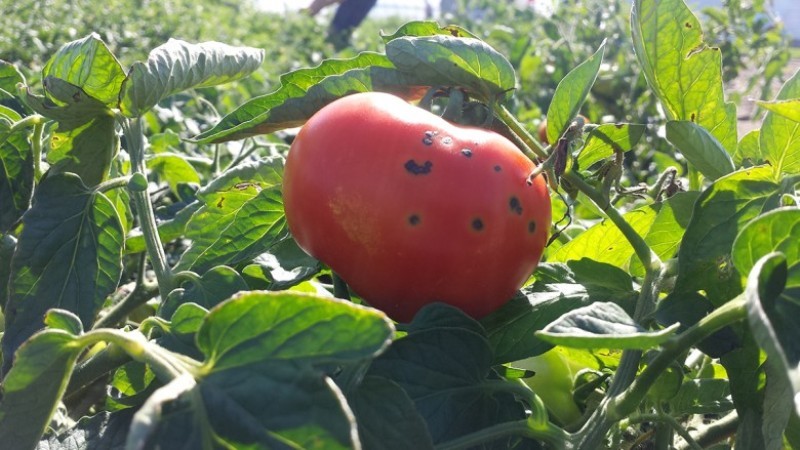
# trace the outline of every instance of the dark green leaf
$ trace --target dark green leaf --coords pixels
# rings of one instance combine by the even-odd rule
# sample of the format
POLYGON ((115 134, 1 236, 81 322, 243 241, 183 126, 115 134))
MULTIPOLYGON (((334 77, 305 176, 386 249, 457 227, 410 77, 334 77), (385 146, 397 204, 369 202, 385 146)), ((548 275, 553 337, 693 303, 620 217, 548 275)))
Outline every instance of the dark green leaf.
POLYGON ((782 252, 785 257, 788 268, 788 275, 787 286, 800 287, 800 234, 800 208, 781 208, 762 215, 745 225, 735 240, 733 247, 732 260, 738 271, 743 274, 749 273, 758 259, 774 251, 782 252))
POLYGON ((288 230, 285 221, 280 183, 283 166, 281 159, 268 159, 237 167, 214 180, 198 192, 198 197, 204 205, 194 213, 186 228, 186 237, 193 241, 176 266, 176 270, 192 270, 201 273, 217 265, 235 264, 252 258, 269 250, 288 236, 288 230))
POLYGON ((65 81, 80 88, 91 97, 107 105, 116 106, 123 81, 125 77, 124 71, 115 57, 95 32, 85 38, 68 43, 61 47, 46 64, 42 72, 44 77, 54 77, 65 81))
POLYGON ((112 205, 103 194, 87 190, 75 175, 58 175, 47 178, 38 188, 33 206, 24 217, 23 228, 12 262, 12 281, 9 300, 6 310, 6 330, 2 343, 6 369, 10 364, 11 358, 21 343, 42 327, 45 312, 52 308, 61 308, 75 313, 87 328, 94 323, 95 315, 108 295, 116 288, 121 272, 121 260, 123 237, 117 214, 112 205))
POLYGON ((679 269, 675 289, 677 293, 705 290, 710 301, 717 306, 739 294, 742 290, 740 277, 731 260, 731 252, 735 238, 747 222, 764 212, 778 206, 779 187, 773 180, 771 167, 757 167, 738 171, 718 179, 702 193, 695 203, 692 217, 682 241, 679 253, 679 269))
POLYGON ((556 143, 570 125, 572 121, 579 113, 597 77, 605 50, 605 40, 593 55, 569 72, 559 83, 556 89, 547 112, 547 137, 549 142, 556 143))
POLYGON ((19 348, 12 368, 7 373, 3 381, 3 400, 0 404, 0 440, 7 449, 31 449, 36 447, 60 401, 68 382, 76 360, 83 348, 77 340, 75 336, 62 330, 46 330, 37 334, 19 348))
POLYGON ((4 91, 8 93, 16 92, 16 87, 18 83, 25 83, 25 77, 14 65, 4 60, 0 60, 0 90, 4 91))
POLYGON ((189 89, 218 85, 243 78, 259 68, 264 58, 264 50, 247 47, 234 47, 216 42, 193 44, 171 38, 168 42, 151 51, 146 62, 137 62, 132 65, 122 85, 120 97, 120 108, 127 117, 139 117, 168 96, 189 89))
POLYGON ((348 396, 348 400, 358 420, 359 435, 363 446, 367 449, 403 450, 410 449, 433 450, 433 444, 425 422, 416 410, 413 402, 399 385, 385 378, 374 376, 367 376, 361 383, 356 391, 348 396))
POLYGON ((646 128, 645 125, 624 123, 612 124, 602 124, 591 130, 586 138, 585 143, 578 156, 577 160, 578 166, 582 169, 587 169, 595 163, 611 156, 616 152, 626 152, 632 149, 641 138, 646 128))
POLYGON ((46 91, 46 96, 36 95, 28 91, 25 98, 28 106, 36 112, 59 123, 59 131, 65 133, 85 125, 99 116, 114 116, 107 105, 98 100, 91 97, 80 87, 60 79, 52 77, 44 78, 43 85, 46 91), (54 102, 53 98, 57 99, 58 103, 54 102))
POLYGON ((314 276, 322 269, 322 264, 299 248, 295 240, 290 237, 277 244, 266 253, 260 255, 254 259, 253 263, 245 267, 242 271, 242 275, 251 287, 267 290, 278 290, 287 289, 314 276))
POLYGON ((11 280, 11 264, 12 256, 16 248, 17 241, 16 238, 10 235, 2 235, 0 238, 0 305, 4 309, 7 303, 8 297, 9 287, 11 280))
MULTIPOLYGON (((497 364, 510 362, 541 354, 552 348, 552 345, 536 337, 534 333, 545 328, 549 324, 571 310, 600 301, 615 301, 622 304, 631 303, 637 296, 630 286, 626 292, 625 287, 632 285, 629 275, 626 280, 624 272, 611 266, 586 259, 566 268, 557 280, 541 280, 523 289, 522 293, 481 321, 487 332, 488 337, 494 349, 497 364)), ((542 271, 553 266, 549 264, 542 264, 536 274, 538 278, 542 271)))
MULTIPOLYGON (((502 390, 502 383, 490 379, 493 356, 489 344, 484 336, 469 329, 454 327, 431 328, 415 332, 395 341, 384 354, 374 360, 368 374, 392 380, 402 387, 414 402, 417 410, 427 423, 433 442, 437 444, 498 423, 522 418, 522 405, 514 400, 513 396, 502 390)), ((494 448, 508 448, 508 442, 500 440, 494 448)))
POLYGON ((4 121, 0 121, 0 206, 0 233, 5 233, 15 224, 29 207, 33 190, 34 176, 33 155, 28 137, 28 131, 24 129, 13 130, 4 121))
POLYGON ((217 266, 207 271, 200 277, 191 277, 178 288, 170 293, 160 307, 157 315, 169 320, 181 304, 192 302, 206 309, 210 309, 240 291, 247 290, 248 286, 240 275, 232 268, 225 266, 217 266))
POLYGON ((426 80, 432 85, 458 86, 466 89, 479 100, 488 103, 508 97, 510 91, 514 89, 516 81, 514 69, 506 58, 483 41, 473 38, 461 38, 450 35, 437 34, 429 36, 413 37, 405 36, 394 39, 386 43, 386 55, 399 71, 426 80))
POLYGON ((240 294, 212 309, 197 335, 197 345, 206 356, 206 366, 219 370, 267 360, 293 360, 315 365, 342 362, 372 357, 382 352, 389 343, 394 330, 391 322, 379 311, 339 300, 286 291, 278 292, 253 291, 240 294))
MULTIPOLYGON (((760 148, 764 157, 771 165, 776 178, 783 174, 795 174, 800 173, 800 127, 796 121, 771 111, 766 114, 762 123, 760 135, 760 148)), ((796 72, 792 78, 786 82, 777 96, 776 100, 786 100, 800 97, 800 72, 796 72)))
POLYGON ((732 158, 713 135, 694 122, 681 120, 667 121, 666 130, 667 140, 678 149, 695 168, 709 180, 715 180, 734 171, 734 166, 732 158))
POLYGON ((678 324, 659 331, 648 331, 633 321, 622 308, 613 303, 603 302, 598 302, 590 305, 572 310, 536 333, 537 337, 553 344, 579 348, 647 349, 658 346, 672 337, 676 332, 678 324))
POLYGON ((281 86, 274 92, 250 100, 225 117, 214 127, 201 133, 195 139, 202 143, 210 143, 244 138, 260 134, 266 134, 282 129, 300 126, 322 107, 338 98, 350 94, 375 90, 379 91, 396 92, 402 91, 405 87, 414 85, 414 78, 409 75, 404 75, 397 71, 385 55, 366 52, 349 59, 326 59, 318 67, 302 69, 282 75, 280 79, 281 86))
POLYGON ((664 0, 656 2, 641 0, 634 0, 631 16, 632 34, 635 52, 648 84, 661 102, 668 120, 681 120, 693 122, 709 131, 730 154, 734 153, 737 144, 736 109, 734 103, 725 103, 719 47, 709 47, 703 40, 703 34, 700 23, 682 0, 664 0))
POLYGON ((800 288, 786 289, 787 273, 786 257, 780 253, 770 253, 759 259, 755 264, 748 277, 745 294, 747 299, 748 321, 756 341, 767 354, 770 362, 781 369, 775 373, 787 378, 793 391, 794 405, 795 411, 800 415, 800 288))
POLYGON ((747 331, 745 331, 740 347, 725 354, 720 359, 728 375, 732 398, 739 418, 736 436, 737 445, 743 445, 747 448, 763 448, 765 444, 762 432, 764 408, 764 389, 766 384, 764 369, 764 352, 760 350, 747 331))
POLYGON ((82 126, 63 132, 59 131, 53 134, 51 141, 51 149, 47 156, 51 166, 48 176, 64 173, 74 173, 80 176, 81 180, 88 186, 96 186, 107 178, 112 159, 116 155, 119 141, 115 129, 115 119, 109 115, 99 115, 82 126))
POLYGON ((678 414, 722 414, 733 409, 733 404, 730 398, 730 390, 728 381, 724 379, 701 379, 686 380, 673 398, 669 400, 670 409, 671 413, 678 414))

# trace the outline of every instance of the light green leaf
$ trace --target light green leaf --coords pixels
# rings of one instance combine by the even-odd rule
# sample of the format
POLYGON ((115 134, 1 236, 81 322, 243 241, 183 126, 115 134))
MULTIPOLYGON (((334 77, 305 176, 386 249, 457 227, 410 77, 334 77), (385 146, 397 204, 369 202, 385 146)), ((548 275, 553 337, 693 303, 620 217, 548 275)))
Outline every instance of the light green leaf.
POLYGON ((283 164, 281 159, 269 159, 239 166, 221 175, 198 192, 198 198, 204 205, 194 213, 186 226, 186 237, 193 241, 176 266, 176 270, 192 270, 201 273, 217 265, 230 265, 247 260, 267 251, 289 236, 285 220, 280 184, 283 164))
POLYGON ((678 149, 695 168, 709 180, 714 180, 735 171, 732 158, 715 137, 703 128, 690 121, 674 120, 667 122, 666 129, 667 140, 678 149))
POLYGON ((738 145, 736 153, 733 155, 733 159, 737 167, 759 165, 765 163, 765 157, 761 150, 760 143, 760 130, 753 130, 743 136, 738 145))
POLYGON ((586 138, 585 143, 578 156, 577 160, 578 166, 582 169, 587 169, 597 162, 611 156, 616 152, 626 152, 632 149, 640 139, 646 129, 645 125, 624 123, 612 124, 608 123, 599 125, 590 132, 586 138))
POLYGON ((615 303, 605 302, 599 302, 568 312, 542 330, 536 332, 536 336, 552 344, 580 348, 646 349, 659 346, 674 335, 677 331, 679 324, 675 324, 662 330, 656 331, 648 331, 633 321, 623 309, 615 303))
POLYGON ((51 137, 51 149, 46 156, 51 165, 48 176, 65 173, 72 173, 77 174, 85 185, 92 187, 97 185, 107 178, 112 159, 116 155, 119 142, 115 129, 115 119, 110 115, 99 115, 85 124, 67 131, 61 131, 61 126, 51 137))
POLYGON ((669 120, 680 120, 693 122, 704 128, 719 141, 729 154, 735 153, 737 142, 736 106, 732 103, 725 103, 723 88, 720 52, 718 48, 710 47, 704 42, 700 23, 682 0, 634 0, 631 16, 632 34, 635 52, 648 84, 660 101, 669 120))
POLYGON ((793 392, 795 413, 800 414, 800 287, 786 287, 787 275, 787 267, 784 255, 776 252, 768 254, 758 260, 749 274, 745 293, 748 312, 748 321, 756 341, 768 356, 768 361, 780 368, 777 372, 788 380, 793 392))
POLYGON ((75 313, 87 328, 94 323, 95 315, 109 294, 115 289, 121 274, 121 264, 123 235, 116 210, 103 194, 87 190, 76 176, 67 174, 47 177, 37 190, 34 205, 23 218, 23 228, 12 261, 10 296, 6 309, 6 331, 2 340, 5 368, 9 367, 15 350, 28 338, 44 326, 43 319, 48 308, 61 308, 75 313))
POLYGON ((793 99, 768 101, 755 101, 759 106, 794 122, 800 123, 800 98, 791 98, 793 99))
MULTIPOLYGON (((771 111, 766 114, 762 124, 760 135, 760 146, 763 156, 772 166, 776 179, 783 174, 795 174, 800 173, 800 123, 771 111)), ((798 71, 783 86, 777 96, 776 100, 786 100, 800 98, 800 71, 798 71)))
POLYGON ((384 314, 374 309, 364 307, 340 300, 286 291, 277 292, 251 291, 240 294, 212 309, 197 336, 198 347, 206 356, 206 366, 215 370, 266 361, 282 360, 317 365, 363 359, 377 355, 385 349, 392 337, 394 328, 384 314))
POLYGON ((247 47, 235 47, 216 42, 193 44, 171 38, 168 42, 152 50, 146 62, 137 62, 132 65, 122 85, 122 91, 120 95, 120 108, 127 117, 140 117, 164 98, 179 92, 190 89, 217 85, 243 78, 259 68, 264 58, 264 50, 247 47))
POLYGON ((52 77, 63 80, 80 88, 91 97, 107 105, 116 106, 123 81, 125 77, 124 70, 97 33, 93 33, 85 38, 68 43, 61 47, 46 64, 42 72, 43 78, 52 77))
POLYGON ((53 329, 40 332, 27 341, 17 352, 13 367, 7 373, 3 381, 3 400, 0 404, 0 440, 5 448, 22 449, 30 449, 35 448, 57 408, 66 388, 76 360, 83 349, 74 335, 62 330, 53 329))
POLYGON ((780 252, 785 256, 788 269, 787 286, 800 287, 800 233, 800 208, 780 208, 763 214, 745 225, 736 238, 733 245, 732 261, 740 273, 749 274, 757 260, 766 255, 775 251, 780 252))
POLYGON ((178 183, 189 183, 200 184, 200 176, 192 165, 185 159, 179 155, 170 153, 160 153, 155 155, 147 160, 147 167, 159 175, 160 178, 168 183, 172 191, 176 192, 178 183))
POLYGON ((680 246, 678 274, 675 289, 676 293, 704 290, 709 300, 717 306, 733 298, 742 291, 741 279, 731 260, 731 254, 734 241, 740 230, 751 220, 764 212, 779 207, 780 187, 774 180, 771 166, 762 166, 738 171, 718 179, 703 192, 694 204, 694 211, 680 246))
POLYGON ((60 329, 76 336, 83 334, 83 326, 79 317, 70 311, 55 308, 47 311, 44 320, 45 325, 50 328, 60 329))
POLYGON ((550 143, 556 143, 569 126, 571 122, 579 113, 581 107, 585 101, 597 77, 605 50, 605 40, 591 57, 590 57, 572 70, 559 82, 547 111, 547 138, 550 143))

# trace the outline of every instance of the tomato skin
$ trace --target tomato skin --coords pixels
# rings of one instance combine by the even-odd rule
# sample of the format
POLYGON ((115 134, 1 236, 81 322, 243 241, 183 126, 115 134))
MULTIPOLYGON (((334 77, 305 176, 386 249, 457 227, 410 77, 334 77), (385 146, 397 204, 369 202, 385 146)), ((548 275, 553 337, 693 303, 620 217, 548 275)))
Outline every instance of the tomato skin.
POLYGON ((528 177, 535 166, 509 141, 496 133, 476 128, 460 127, 391 95, 380 93, 361 93, 342 98, 321 109, 305 125, 294 140, 285 165, 283 192, 287 223, 299 246, 338 273, 361 298, 399 322, 409 321, 422 306, 437 301, 448 303, 479 319, 493 311, 510 299, 538 265, 546 240, 552 216, 547 186, 540 175, 528 183, 528 177))

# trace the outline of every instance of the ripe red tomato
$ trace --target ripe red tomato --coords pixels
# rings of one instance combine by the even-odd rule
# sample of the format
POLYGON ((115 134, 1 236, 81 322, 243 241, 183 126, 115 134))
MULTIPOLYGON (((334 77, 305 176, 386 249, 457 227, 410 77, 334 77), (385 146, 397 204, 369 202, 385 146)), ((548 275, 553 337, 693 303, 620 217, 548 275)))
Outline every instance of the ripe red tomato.
POLYGON ((438 300, 455 306, 478 319, 493 311, 510 299, 535 269, 545 246, 551 219, 551 207, 546 184, 541 176, 527 182, 534 165, 508 139, 488 130, 457 126, 391 95, 380 93, 364 93, 343 97, 320 110, 302 128, 292 144, 285 166, 283 191, 286 215, 290 230, 301 247, 336 271, 359 296, 397 321, 409 321, 422 306, 438 300))

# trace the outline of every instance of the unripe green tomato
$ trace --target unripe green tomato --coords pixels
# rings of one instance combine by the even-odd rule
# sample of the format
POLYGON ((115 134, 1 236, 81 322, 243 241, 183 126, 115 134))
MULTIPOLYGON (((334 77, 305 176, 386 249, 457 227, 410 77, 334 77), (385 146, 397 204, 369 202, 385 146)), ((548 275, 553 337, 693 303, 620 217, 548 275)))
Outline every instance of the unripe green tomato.
POLYGON ((381 309, 398 322, 410 321, 417 311, 431 302, 443 302, 457 307, 475 318, 482 318, 508 301, 535 270, 545 246, 551 220, 550 197, 543 177, 528 178, 536 166, 507 139, 492 131, 455 125, 396 96, 380 93, 361 93, 339 99, 320 110, 301 129, 292 144, 285 166, 283 193, 288 226, 301 248, 326 264, 372 306, 381 309))

